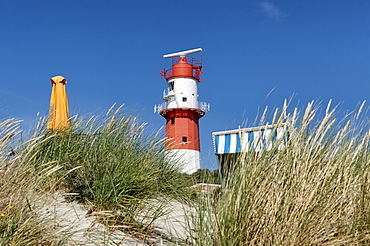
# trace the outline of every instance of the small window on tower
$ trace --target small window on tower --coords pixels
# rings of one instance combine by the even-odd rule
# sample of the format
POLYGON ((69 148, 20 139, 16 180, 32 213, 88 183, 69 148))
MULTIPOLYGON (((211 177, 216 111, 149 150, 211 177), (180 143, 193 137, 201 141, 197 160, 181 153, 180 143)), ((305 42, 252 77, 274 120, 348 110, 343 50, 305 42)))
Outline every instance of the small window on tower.
POLYGON ((187 102, 187 97, 183 97, 182 100, 183 102, 187 102))
POLYGON ((187 137, 182 137, 182 141, 184 145, 185 144, 187 143, 187 137))
POLYGON ((174 90, 174 82, 172 81, 170 82, 169 83, 169 87, 170 91, 174 90))
POLYGON ((175 117, 171 117, 171 124, 175 124, 175 117))

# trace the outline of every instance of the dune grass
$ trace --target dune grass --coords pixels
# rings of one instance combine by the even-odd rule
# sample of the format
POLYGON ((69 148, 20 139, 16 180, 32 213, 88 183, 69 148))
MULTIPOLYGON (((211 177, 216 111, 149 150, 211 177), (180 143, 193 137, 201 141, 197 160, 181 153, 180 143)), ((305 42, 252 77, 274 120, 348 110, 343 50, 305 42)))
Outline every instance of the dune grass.
POLYGON ((0 135, 1 139, 0 146, 0 245, 58 245, 63 241, 63 237, 59 234, 51 230, 53 225, 49 220, 40 218, 37 214, 35 209, 35 205, 43 195, 41 191, 44 185, 47 185, 49 177, 58 167, 52 163, 46 163, 37 172, 34 166, 27 162, 25 158, 35 146, 33 141, 28 142, 26 147, 21 148, 18 136, 21 132, 20 122, 13 119, 8 119, 0 123, 0 135))
POLYGON ((33 164, 36 168, 44 168, 39 164, 53 162, 61 168, 50 176, 57 185, 49 189, 63 189, 70 193, 74 193, 73 199, 83 203, 90 204, 91 208, 90 212, 100 216, 100 222, 139 235, 150 234, 153 222, 164 213, 162 206, 166 198, 180 199, 185 198, 189 191, 185 188, 192 183, 190 176, 181 173, 176 164, 166 162, 164 155, 164 140, 156 133, 152 134, 144 132, 145 124, 139 123, 137 118, 122 110, 122 106, 115 110, 112 106, 104 116, 94 116, 88 119, 77 117, 73 120, 73 124, 69 130, 50 132, 45 134, 44 123, 36 132, 35 136, 38 141, 36 146, 28 156, 28 162, 33 164))
POLYGON ((51 132, 46 129, 45 120, 40 120, 29 138, 17 137, 21 132, 19 121, 7 120, 0 124, 0 178, 0 245, 55 245, 68 243, 67 235, 54 229, 53 221, 38 215, 37 209, 44 196, 60 191, 72 194, 69 198, 88 205, 91 208, 89 212, 97 217, 100 222, 113 230, 122 230, 144 239, 153 232, 153 221, 165 214, 164 205, 168 199, 187 199, 190 190, 184 188, 193 184, 190 175, 181 173, 177 164, 165 162, 164 153, 164 141, 159 132, 151 134, 144 130, 145 124, 140 122, 131 114, 120 107, 116 110, 112 107, 106 115, 87 118, 75 116, 69 129, 51 132))
POLYGON ((370 133, 367 121, 359 122, 363 105, 357 110, 338 120, 336 110, 331 110, 329 104, 322 119, 317 119, 316 115, 319 109, 314 107, 314 103, 309 103, 307 108, 300 114, 296 108, 290 116, 286 114, 286 106, 272 117, 272 122, 278 127, 285 123, 290 136, 288 144, 280 151, 276 145, 272 151, 252 152, 245 152, 236 159, 231 161, 229 170, 222 184, 221 199, 215 204, 205 200, 197 213, 193 236, 195 245, 368 245, 370 241, 370 185, 369 181, 370 167, 369 145, 370 133))
MULTIPOLYGON (((370 241, 370 163, 369 146, 370 134, 368 120, 360 117, 364 106, 340 119, 338 112, 328 107, 322 110, 324 117, 317 117, 318 108, 311 103, 301 112, 295 108, 289 116, 286 106, 272 115, 270 122, 279 127, 285 125, 289 134, 289 140, 284 148, 274 147, 271 151, 245 152, 232 162, 222 183, 220 199, 215 202, 203 196, 194 205, 198 210, 189 228, 192 238, 187 243, 197 245, 367 245, 370 241)), ((108 111, 106 115, 85 119, 76 115, 70 130, 47 132, 44 123, 40 123, 33 136, 24 142, 15 141, 20 131, 19 121, 7 120, 0 123, 0 245, 56 245, 65 243, 63 235, 53 230, 53 225, 38 216, 34 206, 46 194, 59 190, 76 194, 71 198, 91 206, 91 212, 99 217, 101 222, 111 228, 124 230, 144 239, 153 230, 152 223, 166 212, 162 209, 167 199, 186 199, 189 204, 194 198, 187 187, 193 184, 190 176, 179 172, 177 163, 166 163, 163 150, 164 141, 158 133, 148 134, 145 130, 145 124, 139 123, 136 118, 119 107, 108 111), (16 146, 14 152, 9 146, 16 146)), ((267 117, 264 113, 260 124, 267 124, 267 117)))

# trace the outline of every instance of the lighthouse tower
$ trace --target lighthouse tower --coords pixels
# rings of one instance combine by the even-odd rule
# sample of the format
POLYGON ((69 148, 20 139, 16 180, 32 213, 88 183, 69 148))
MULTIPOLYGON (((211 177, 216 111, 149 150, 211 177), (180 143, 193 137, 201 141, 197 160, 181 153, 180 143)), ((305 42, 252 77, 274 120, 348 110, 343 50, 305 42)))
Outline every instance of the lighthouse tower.
POLYGON ((202 68, 202 59, 186 56, 203 50, 199 48, 165 55, 164 58, 172 58, 172 69, 161 71, 160 75, 165 78, 168 84, 168 88, 164 90, 163 97, 164 103, 155 106, 154 111, 157 112, 166 119, 166 136, 168 140, 166 147, 166 156, 168 160, 176 161, 181 167, 183 172, 190 174, 200 169, 200 149, 199 126, 199 120, 209 109, 209 104, 198 101, 198 83, 201 82, 202 68))

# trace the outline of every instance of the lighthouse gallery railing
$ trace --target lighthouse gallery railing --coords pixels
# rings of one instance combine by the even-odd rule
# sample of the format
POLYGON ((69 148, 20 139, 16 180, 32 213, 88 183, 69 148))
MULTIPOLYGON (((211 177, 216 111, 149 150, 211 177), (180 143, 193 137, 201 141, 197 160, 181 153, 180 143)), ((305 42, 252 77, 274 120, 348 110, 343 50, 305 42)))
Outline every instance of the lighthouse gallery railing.
MULTIPOLYGON (((160 104, 154 106, 154 113, 158 113, 162 111, 163 110, 168 108, 168 102, 164 102, 160 104)), ((210 110, 210 104, 205 102, 198 102, 198 106, 197 109, 199 109, 205 112, 211 111, 210 110)))

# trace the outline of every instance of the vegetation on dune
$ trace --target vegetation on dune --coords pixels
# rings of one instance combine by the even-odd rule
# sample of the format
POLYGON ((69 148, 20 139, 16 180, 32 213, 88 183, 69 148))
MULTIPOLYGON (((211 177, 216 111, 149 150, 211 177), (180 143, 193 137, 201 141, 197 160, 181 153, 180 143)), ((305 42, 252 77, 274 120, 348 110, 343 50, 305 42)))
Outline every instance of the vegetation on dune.
POLYGON ((9 157, 8 153, 10 149, 9 141, 19 133, 19 123, 12 120, 5 121, 2 125, 1 159, 0 208, 0 245, 25 245, 56 244, 64 242, 63 235, 56 235, 52 225, 37 215, 34 205, 38 203, 43 195, 60 190, 74 194, 73 199, 88 204, 91 208, 90 212, 98 216, 101 223, 132 233, 139 237, 144 237, 152 231, 152 224, 156 219, 164 214, 163 206, 167 199, 185 199, 190 191, 184 188, 192 184, 191 176, 179 172, 179 166, 175 163, 169 163, 165 161, 163 152, 164 140, 160 138, 159 134, 147 134, 144 130, 145 124, 140 124, 135 117, 123 112, 121 107, 114 111, 112 107, 105 116, 99 117, 95 116, 86 120, 81 117, 75 117, 70 129, 61 131, 48 132, 44 123, 40 122, 29 140, 23 143, 19 142, 11 145, 18 145, 15 156, 9 157))
POLYGON ((58 167, 52 163, 46 163, 37 171, 29 162, 25 161, 25 157, 29 154, 31 149, 35 147, 35 143, 31 141, 27 143, 27 147, 17 149, 17 155, 10 146, 22 145, 16 139, 21 132, 20 127, 20 122, 13 119, 9 119, 0 123, 0 135, 1 139, 0 146, 0 245, 57 245, 62 241, 62 237, 59 237, 51 231, 52 225, 46 218, 42 219, 36 214, 34 205, 42 196, 43 185, 48 183, 49 177, 58 167))
POLYGON ((193 179, 195 183, 200 183, 217 184, 221 184, 220 173, 219 175, 219 170, 200 169, 197 170, 197 171, 191 174, 191 176, 193 179))
MULTIPOLYGON (((69 130, 47 132, 44 124, 40 124, 32 137, 22 143, 17 136, 20 132, 19 121, 7 120, 0 123, 0 245, 56 245, 65 243, 67 235, 55 231, 50 221, 39 217, 35 206, 45 194, 59 190, 74 193, 73 199, 88 204, 92 208, 90 212, 98 216, 103 224, 143 237, 152 232, 152 223, 166 212, 162 209, 168 198, 183 200, 197 208, 197 213, 189 216, 189 232, 194 240, 181 243, 201 245, 368 245, 370 241, 370 159, 369 150, 370 130, 367 119, 360 118, 363 106, 339 120, 336 110, 325 109, 325 117, 317 117, 318 110, 311 102, 301 114, 296 108, 291 115, 287 115, 287 106, 273 114, 270 121, 278 127, 284 124, 290 140, 282 148, 277 145, 270 151, 246 152, 230 160, 230 166, 217 196, 195 196, 191 189, 186 188, 197 182, 218 183, 217 171, 199 170, 192 175, 181 174, 177 163, 168 163, 164 157, 164 140, 157 134, 149 134, 144 131, 145 124, 138 123, 137 119, 120 108, 116 110, 110 109, 105 116, 86 119, 76 116, 69 130), (14 152, 9 146, 15 146, 14 152)), ((260 124, 267 124, 265 114, 260 124)))
POLYGON ((28 162, 33 163, 36 167, 43 163, 56 162, 62 168, 54 173, 53 178, 60 188, 76 195, 71 198, 92 205, 91 211, 98 215, 100 211, 107 211, 100 218, 103 223, 116 226, 120 225, 128 231, 141 234, 150 233, 151 225, 153 221, 164 213, 162 207, 166 198, 182 199, 189 191, 184 188, 191 184, 191 178, 187 175, 181 174, 176 163, 167 163, 164 157, 164 140, 159 138, 158 134, 148 134, 144 132, 144 124, 140 124, 135 117, 123 112, 121 107, 114 111, 112 107, 104 117, 92 117, 86 120, 79 118, 75 119, 71 127, 68 131, 53 132, 43 135, 44 129, 39 130, 40 137, 36 146, 28 156, 28 162))
POLYGON ((318 108, 314 108, 311 102, 301 115, 295 108, 293 115, 286 115, 286 106, 279 117, 276 113, 272 121, 278 127, 285 123, 290 136, 289 143, 280 151, 276 145, 272 151, 248 152, 241 154, 237 159, 232 161, 221 191, 221 198, 216 204, 204 200, 195 221, 196 227, 194 238, 197 245, 368 245, 370 241, 370 185, 369 181, 370 171, 370 162, 369 147, 370 133, 367 121, 359 122, 363 104, 359 110, 339 119, 335 117, 336 112, 327 108, 325 117, 314 122, 318 108))

